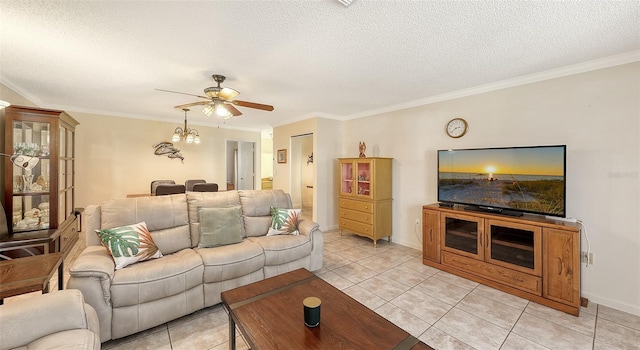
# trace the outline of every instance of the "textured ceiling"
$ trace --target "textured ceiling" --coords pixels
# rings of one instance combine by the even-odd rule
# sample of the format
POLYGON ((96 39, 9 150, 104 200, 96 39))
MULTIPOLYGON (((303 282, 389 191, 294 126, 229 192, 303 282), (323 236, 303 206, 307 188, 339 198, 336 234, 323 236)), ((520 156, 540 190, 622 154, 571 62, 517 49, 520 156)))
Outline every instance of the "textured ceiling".
MULTIPOLYGON (((0 1, 0 81, 43 107, 181 122, 184 113, 173 106, 199 100, 189 96, 159 92, 156 88, 199 94, 207 87, 216 85, 210 77, 215 73, 227 75, 224 85, 242 92, 238 99, 275 105, 275 111, 267 112, 238 107, 245 115, 227 122, 226 127, 262 130, 313 115, 346 118, 387 110, 438 95, 619 54, 640 50, 640 1, 355 1, 348 9, 336 0, 312 1, 0 1)), ((194 124, 218 125, 216 121, 193 109, 188 118, 194 124)))

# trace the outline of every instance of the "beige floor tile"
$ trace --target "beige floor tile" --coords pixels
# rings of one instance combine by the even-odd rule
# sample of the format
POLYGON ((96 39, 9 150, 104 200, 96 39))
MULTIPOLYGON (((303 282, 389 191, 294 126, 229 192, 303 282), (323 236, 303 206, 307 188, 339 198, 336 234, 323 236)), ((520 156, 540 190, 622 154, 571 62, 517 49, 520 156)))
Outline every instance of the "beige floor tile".
POLYGON ((155 334, 159 334, 166 333, 168 336, 168 329, 166 323, 147 330, 141 332, 135 333, 126 337, 120 338, 103 343, 102 348, 106 349, 119 346, 125 343, 131 343, 139 339, 155 334))
POLYGON ((325 251, 323 259, 323 263, 324 267, 329 270, 334 270, 340 267, 353 263, 354 262, 340 255, 327 251, 325 251))
POLYGON ((595 338, 598 341, 611 345, 620 349, 636 350, 640 349, 640 331, 624 326, 618 323, 612 322, 605 319, 600 319, 597 321, 595 338))
POLYGON ((525 312, 518 321, 512 331, 512 332, 530 340, 538 343, 550 349, 567 350, 574 349, 578 350, 591 349, 593 341, 593 338, 542 318, 540 318, 525 312))
POLYGON ((583 313, 578 317, 532 302, 530 302, 525 310, 525 312, 530 314, 573 330, 592 337, 594 336, 596 316, 588 313, 583 313))
POLYGON ((394 253, 395 254, 401 254, 410 256, 415 258, 416 257, 421 257, 422 255, 422 251, 408 247, 400 245, 398 245, 391 248, 390 251, 394 253))
POLYGON ((330 271, 328 272, 317 275, 321 278, 336 288, 340 290, 343 290, 354 285, 354 283, 335 273, 335 272, 330 271))
POLYGON ((470 293, 455 306, 459 309, 490 322, 506 330, 510 331, 522 313, 522 309, 516 308, 499 302, 476 293, 470 293))
POLYGON ((598 309, 598 304, 593 302, 589 302, 587 307, 581 307, 580 310, 580 314, 586 313, 589 314, 593 315, 597 315, 598 309))
POLYGON ((633 315, 625 312, 621 311, 608 307, 600 305, 598 308, 598 317, 602 318, 615 323, 640 331, 640 316, 633 315))
POLYGON ((357 263, 350 263, 352 264, 345 265, 332 271, 354 283, 359 283, 376 275, 377 273, 369 268, 357 263))
POLYGON ((436 278, 434 277, 430 277, 415 287, 414 289, 428 295, 447 303, 451 305, 455 305, 467 295, 471 290, 461 288, 457 286, 436 278))
POLYGON ((609 344, 596 340, 594 342, 594 346, 593 350, 623 350, 619 348, 609 344))
POLYGON ((357 285, 349 287, 342 291, 370 309, 374 310, 387 302, 387 301, 357 285))
POLYGON ((475 348, 436 328, 432 326, 418 338, 426 344, 438 350, 477 350, 475 348))
POLYGON ((397 283, 400 283, 410 287, 413 287, 424 281, 425 279, 429 277, 419 272, 413 271, 406 269, 401 268, 402 265, 386 271, 379 275, 387 277, 397 283))
POLYGON ((377 313, 415 337, 419 337, 423 332, 431 326, 430 324, 408 312, 390 303, 386 303, 375 310, 377 313))
POLYGON ((128 338, 122 338, 128 341, 117 341, 102 343, 102 350, 119 350, 142 349, 172 350, 172 348, 168 332, 166 330, 163 332, 155 332, 142 337, 128 338))
POLYGON ((439 271, 439 272, 433 275, 432 277, 436 278, 459 287, 467 289, 470 291, 480 285, 476 282, 474 282, 458 276, 443 271, 439 271))
POLYGON ((528 305, 529 301, 525 299, 516 296, 493 288, 480 284, 471 292, 474 294, 478 294, 484 297, 488 298, 521 310, 524 310, 527 305, 528 305))
POLYGON ((499 350, 550 350, 543 346, 525 338, 511 332, 499 350))
POLYGON ((400 283, 397 283, 393 280, 383 275, 377 275, 362 282, 358 284, 358 285, 367 290, 388 301, 393 299, 410 289, 410 287, 400 283))
POLYGON ((228 341, 229 328, 228 327, 228 315, 223 311, 218 311, 198 318, 194 318, 185 322, 179 323, 172 327, 169 327, 169 333, 173 350, 188 349, 208 349, 228 341))
POLYGON ((346 249, 339 251, 339 255, 340 254, 354 261, 358 261, 370 257, 376 253, 369 249, 363 249, 359 247, 347 247, 346 249))
POLYGON ((429 277, 441 271, 439 270, 424 264, 423 265, 422 258, 413 258, 397 266, 396 268, 406 270, 412 272, 418 273, 425 277, 429 277))
POLYGON ((434 326, 448 334, 454 334, 457 339, 478 349, 488 350, 493 349, 499 349, 509 333, 508 331, 480 318, 461 310, 454 308, 442 317, 434 326))
POLYGON ((439 300, 418 291, 412 289, 392 300, 391 303, 396 306, 418 317, 428 323, 433 324, 452 308, 452 306, 439 300))

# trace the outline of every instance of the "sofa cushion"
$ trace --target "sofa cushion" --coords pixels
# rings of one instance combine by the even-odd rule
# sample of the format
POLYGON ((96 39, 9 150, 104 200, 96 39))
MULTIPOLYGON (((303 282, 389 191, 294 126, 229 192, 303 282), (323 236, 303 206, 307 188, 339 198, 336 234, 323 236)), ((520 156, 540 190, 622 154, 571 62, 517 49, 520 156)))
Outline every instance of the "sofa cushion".
POLYGON ((100 229, 129 225, 145 221, 155 243, 163 254, 170 254, 192 246, 191 237, 188 225, 189 221, 186 196, 182 194, 175 195, 114 199, 101 204, 100 229))
MULTIPOLYGON (((204 207, 207 208, 220 208, 233 206, 241 204, 237 191, 225 191, 221 192, 187 192, 185 198, 187 198, 188 206, 188 217, 190 229, 191 239, 193 243, 193 247, 197 247, 200 239, 200 228, 198 208, 204 207)), ((243 237, 245 235, 243 229, 243 237)))
POLYGON ((221 247, 207 248, 197 248, 196 251, 202 259, 204 266, 204 283, 218 282, 232 279, 249 274, 260 269, 264 266, 265 259, 262 247, 258 244, 245 239, 240 243, 221 247))
POLYGON ((115 270, 120 269, 137 262, 162 257, 161 253, 155 244, 148 230, 145 221, 137 224, 108 229, 104 229, 96 232, 114 260, 115 264, 115 270))
POLYGON ((271 208, 272 218, 270 226, 268 231, 267 236, 278 235, 298 235, 299 231, 298 227, 299 217, 301 210, 299 209, 291 209, 271 208))
POLYGON ((268 232, 269 226, 271 222, 271 207, 278 208, 292 208, 291 197, 279 188, 275 190, 262 190, 238 191, 242 205, 244 228, 247 237, 265 236, 268 232))
POLYGON ((241 207, 239 205, 223 208, 204 208, 202 207, 198 209, 201 235, 198 247, 200 248, 213 247, 239 243, 243 240, 242 231, 241 207))
POLYGON ((203 269, 202 260, 192 249, 186 249, 173 254, 166 255, 161 258, 137 263, 115 272, 111 287, 111 299, 113 308, 144 303, 178 294, 202 284, 203 269))
POLYGON ((312 246, 311 237, 307 235, 280 235, 276 236, 250 237, 249 240, 260 245, 264 251, 265 259, 265 266, 279 265, 300 259, 311 254, 312 246))

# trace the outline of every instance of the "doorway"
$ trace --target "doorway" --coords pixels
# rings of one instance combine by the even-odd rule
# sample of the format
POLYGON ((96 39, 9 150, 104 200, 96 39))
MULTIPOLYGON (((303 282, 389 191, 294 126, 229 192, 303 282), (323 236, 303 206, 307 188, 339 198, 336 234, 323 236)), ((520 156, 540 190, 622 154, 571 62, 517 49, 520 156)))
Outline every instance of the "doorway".
POLYGON ((243 141, 227 140, 226 166, 227 172, 226 178, 227 180, 227 190, 251 190, 255 189, 255 142, 247 142, 243 141))
POLYGON ((315 185, 314 181, 315 167, 313 160, 313 134, 305 134, 291 137, 291 154, 290 158, 291 164, 291 195, 293 207, 301 209, 301 217, 313 220, 314 187, 315 185))

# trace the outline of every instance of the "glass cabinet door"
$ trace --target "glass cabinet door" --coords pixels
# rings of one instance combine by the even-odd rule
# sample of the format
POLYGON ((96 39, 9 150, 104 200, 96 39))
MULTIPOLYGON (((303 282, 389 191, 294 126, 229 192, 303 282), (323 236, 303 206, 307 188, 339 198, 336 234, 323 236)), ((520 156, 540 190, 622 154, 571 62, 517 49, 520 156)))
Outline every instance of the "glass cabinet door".
POLYGON ((12 165, 12 209, 11 220, 13 231, 27 231, 49 228, 49 201, 50 179, 50 161, 49 157, 51 124, 45 122, 13 121, 12 125, 13 149, 12 154, 17 155, 22 155, 29 164, 25 166, 12 165))
POLYGON ((356 182, 357 194, 361 196, 371 197, 372 193, 371 192, 371 173, 372 175, 371 162, 369 161, 356 161, 356 182))
POLYGON ((441 222, 442 231, 444 242, 444 250, 454 251, 455 253, 471 257, 482 260, 484 255, 481 238, 483 234, 482 219, 472 217, 468 217, 460 215, 442 215, 441 222))
POLYGON ((490 243, 487 248, 486 260, 498 265, 504 266, 521 271, 535 274, 541 277, 541 231, 540 227, 519 224, 492 220, 488 220, 486 229, 490 243))
POLYGON ((354 180, 353 182, 354 174, 354 169, 353 162, 350 161, 346 162, 340 161, 340 179, 341 183, 340 188, 340 195, 349 195, 354 193, 354 180))

